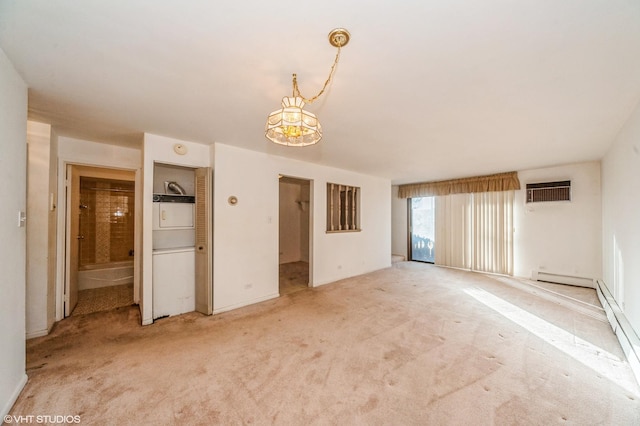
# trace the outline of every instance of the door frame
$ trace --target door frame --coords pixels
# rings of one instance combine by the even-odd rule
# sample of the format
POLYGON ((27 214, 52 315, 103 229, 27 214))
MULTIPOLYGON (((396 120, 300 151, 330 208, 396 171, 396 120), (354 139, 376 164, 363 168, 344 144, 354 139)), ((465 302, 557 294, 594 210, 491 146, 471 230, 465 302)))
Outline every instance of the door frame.
MULTIPOLYGON (((314 179, 290 175, 282 173, 278 175, 278 204, 280 199, 280 194, 279 187, 281 178, 288 178, 308 182, 309 184, 309 204, 308 208, 309 222, 307 231, 308 233, 309 254, 308 281, 308 287, 310 288, 314 287, 313 271, 314 259, 314 252, 313 248, 314 244, 314 179)), ((279 248, 280 228, 278 225, 278 252, 279 254, 279 248)), ((278 224, 280 223, 280 209, 278 206, 278 224)), ((280 255, 277 256, 278 262, 278 269, 279 271, 280 259, 280 255)), ((278 277, 278 287, 279 285, 279 275, 278 277)))
POLYGON ((78 257, 80 252, 79 241, 80 223, 79 212, 73 207, 73 203, 80 203, 80 183, 81 171, 77 168, 81 166, 68 165, 65 169, 65 190, 66 194, 65 211, 65 270, 64 293, 63 307, 64 311, 64 317, 69 317, 77 304, 78 296, 78 269, 79 261, 78 257))
POLYGON ((140 291, 141 262, 142 256, 141 248, 142 234, 141 220, 142 198, 142 186, 140 182, 141 168, 126 167, 110 164, 101 164, 71 161, 59 158, 58 165, 57 205, 58 209, 57 215, 56 262, 56 283, 55 287, 56 299, 55 320, 59 321, 65 318, 65 304, 66 294, 69 288, 69 276, 70 260, 69 262, 71 235, 69 210, 71 182, 67 178, 67 167, 82 167, 98 169, 107 169, 112 171, 133 172, 135 185, 135 206, 136 214, 134 220, 134 302, 141 304, 140 291))

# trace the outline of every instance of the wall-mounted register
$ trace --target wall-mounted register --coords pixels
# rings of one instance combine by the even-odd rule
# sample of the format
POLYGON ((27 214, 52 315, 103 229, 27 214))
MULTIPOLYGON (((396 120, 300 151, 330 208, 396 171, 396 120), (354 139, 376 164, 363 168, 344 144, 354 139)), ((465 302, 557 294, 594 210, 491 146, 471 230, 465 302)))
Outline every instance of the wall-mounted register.
POLYGON ((553 182, 535 183, 526 184, 526 203, 561 201, 571 201, 571 181, 557 181, 553 182))

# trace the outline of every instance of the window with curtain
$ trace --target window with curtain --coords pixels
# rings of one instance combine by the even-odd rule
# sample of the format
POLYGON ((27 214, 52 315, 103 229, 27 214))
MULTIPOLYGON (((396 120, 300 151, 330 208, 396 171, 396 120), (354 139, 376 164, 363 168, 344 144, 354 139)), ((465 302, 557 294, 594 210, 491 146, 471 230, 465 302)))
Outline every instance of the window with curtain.
POLYGON ((403 198, 436 196, 435 214, 435 263, 441 265, 501 274, 513 275, 513 203, 515 191, 520 189, 520 183, 516 171, 489 175, 441 181, 414 183, 399 186, 398 197, 403 198))

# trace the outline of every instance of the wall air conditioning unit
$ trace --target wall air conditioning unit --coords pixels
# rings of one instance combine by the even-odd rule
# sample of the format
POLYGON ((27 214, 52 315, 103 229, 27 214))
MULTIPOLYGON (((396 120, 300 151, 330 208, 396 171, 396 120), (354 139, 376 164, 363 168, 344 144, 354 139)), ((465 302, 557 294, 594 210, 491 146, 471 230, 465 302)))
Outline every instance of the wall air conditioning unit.
POLYGON ((571 201, 571 180, 565 181, 547 182, 526 184, 526 203, 559 201, 571 201))

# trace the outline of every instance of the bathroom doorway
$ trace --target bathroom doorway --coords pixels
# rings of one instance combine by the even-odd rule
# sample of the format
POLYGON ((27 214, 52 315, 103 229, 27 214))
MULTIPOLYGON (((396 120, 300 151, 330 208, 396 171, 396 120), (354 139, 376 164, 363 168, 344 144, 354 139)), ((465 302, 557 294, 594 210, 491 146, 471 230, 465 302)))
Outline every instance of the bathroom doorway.
POLYGON ((69 183, 67 197, 67 237, 64 316, 81 315, 133 305, 134 300, 135 190, 135 172, 131 171, 72 165, 67 166, 67 179, 69 183))
POLYGON ((305 289, 310 286, 310 279, 311 215, 311 181, 287 176, 279 176, 279 292, 281 296, 305 289))

